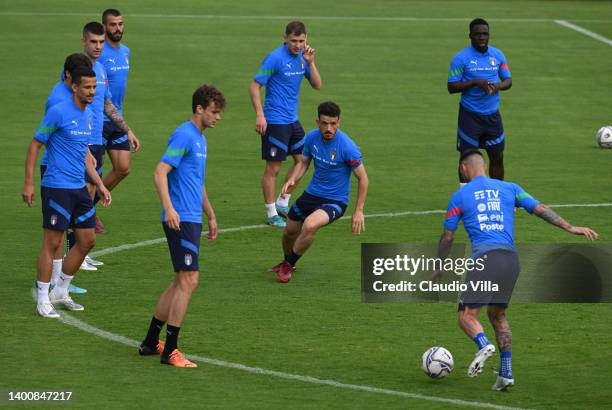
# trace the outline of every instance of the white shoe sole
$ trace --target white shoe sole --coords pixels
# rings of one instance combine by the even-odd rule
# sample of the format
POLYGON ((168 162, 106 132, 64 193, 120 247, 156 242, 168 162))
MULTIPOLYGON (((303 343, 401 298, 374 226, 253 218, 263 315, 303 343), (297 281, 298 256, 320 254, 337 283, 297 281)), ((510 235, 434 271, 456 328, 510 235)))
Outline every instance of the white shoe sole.
POLYGON ((477 353, 475 358, 470 364, 467 374, 470 377, 475 377, 479 375, 483 371, 486 360, 492 356, 495 352, 495 346, 489 344, 482 349, 477 353))

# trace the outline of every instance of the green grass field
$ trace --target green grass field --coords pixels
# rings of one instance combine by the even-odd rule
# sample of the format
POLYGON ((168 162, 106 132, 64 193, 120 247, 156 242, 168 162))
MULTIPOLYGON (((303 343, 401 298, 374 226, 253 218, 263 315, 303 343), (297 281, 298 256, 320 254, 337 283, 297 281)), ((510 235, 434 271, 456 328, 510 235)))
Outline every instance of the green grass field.
MULTIPOLYGON (((514 371, 517 384, 511 393, 492 393, 497 356, 479 379, 468 379, 464 372, 476 348, 456 326, 455 304, 362 304, 360 290, 360 242, 436 243, 441 231, 441 214, 366 219, 366 234, 353 237, 346 219, 322 230, 288 286, 279 284, 264 270, 280 260, 280 230, 265 228, 222 233, 215 243, 203 243, 201 284, 192 301, 181 335, 181 350, 195 355, 304 377, 292 380, 267 373, 202 363, 195 372, 162 367, 156 359, 138 357, 135 348, 57 321, 36 317, 30 292, 42 235, 39 200, 31 210, 20 201, 26 148, 43 114, 45 99, 58 78, 65 55, 80 50, 80 29, 108 7, 119 7, 126 18, 125 44, 132 49, 131 69, 124 114, 144 146, 134 158, 132 173, 113 193, 113 206, 99 211, 109 233, 98 237, 97 250, 163 237, 152 173, 174 128, 190 116, 191 93, 201 83, 211 83, 223 90, 230 104, 217 128, 207 132, 209 147, 207 189, 222 229, 262 224, 260 180, 263 164, 247 87, 262 58, 280 43, 285 24, 295 17, 306 23, 324 85, 318 93, 303 83, 299 114, 305 129, 313 129, 317 103, 331 98, 343 108, 343 129, 361 145, 371 183, 365 214, 442 209, 457 186, 455 136, 458 96, 447 95, 446 83, 449 61, 467 43, 468 20, 481 15, 491 23, 491 44, 505 51, 513 77, 513 88, 501 96, 506 133, 506 179, 516 181, 541 201, 551 204, 587 204, 611 202, 610 151, 598 149, 593 138, 598 127, 611 123, 612 46, 553 22, 563 19, 612 39, 612 3, 601 1, 506 1, 502 2, 406 1, 311 1, 303 4, 264 0, 257 2, 135 1, 117 5, 102 1, 0 1, 1 65, 0 133, 4 136, 1 152, 2 248, 0 390, 73 390, 73 406, 85 408, 449 408, 481 405, 529 408, 602 408, 611 405, 612 309, 609 305, 515 305, 509 313, 514 335, 514 371), (420 371, 420 354, 433 345, 446 346, 455 356, 456 371, 445 380, 430 380, 420 371), (363 391, 345 385, 368 386, 387 390, 363 391), (313 383, 306 376, 337 383, 313 383)), ((87 310, 70 315, 92 327, 139 342, 145 334, 157 298, 173 276, 165 242, 102 255, 105 266, 95 273, 81 272, 75 282, 90 291, 77 299, 87 310)), ((516 223, 516 241, 538 243, 581 241, 521 212, 516 223)), ((559 209, 570 222, 595 228, 605 243, 612 237, 610 207, 559 209)))

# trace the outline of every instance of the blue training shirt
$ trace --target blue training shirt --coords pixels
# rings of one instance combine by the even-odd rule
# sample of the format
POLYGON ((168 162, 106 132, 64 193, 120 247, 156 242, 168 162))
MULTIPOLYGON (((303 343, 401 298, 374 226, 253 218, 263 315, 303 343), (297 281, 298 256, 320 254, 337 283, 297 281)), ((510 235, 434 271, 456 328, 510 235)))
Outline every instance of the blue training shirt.
MULTIPOLYGON (((103 49, 98 61, 104 66, 108 79, 108 84, 110 92, 112 96, 111 100, 121 114, 122 112, 122 106, 125 95, 130 67, 130 49, 121 43, 117 49, 106 40, 103 49)), ((105 115, 105 121, 111 121, 105 115)))
MULTIPOLYGON (((205 135, 198 129, 192 121, 187 121, 178 127, 169 139, 166 150, 161 161, 175 168, 168 173, 168 186, 170 198, 174 208, 179 215, 182 222, 189 222, 202 223, 203 189, 205 182, 205 176, 207 152, 207 143, 205 135)), ((165 211, 162 209, 161 220, 165 219, 165 211)))
POLYGON ((318 128, 308 132, 305 137, 302 155, 313 160, 314 164, 314 171, 312 179, 305 191, 311 195, 340 201, 348 205, 350 189, 350 178, 352 170, 362 165, 362 155, 360 149, 347 134, 338 129, 333 139, 328 142, 324 140, 321 132, 318 128))
POLYGON ((97 86, 95 95, 91 107, 94 117, 94 127, 92 131, 92 137, 90 141, 90 145, 104 145, 103 134, 103 125, 105 116, 104 113, 104 101, 112 98, 108 85, 108 80, 105 68, 98 60, 93 66, 93 67, 97 80, 97 86))
MULTIPOLYGON (((52 107, 57 104, 71 98, 73 94, 72 89, 62 81, 56 83, 47 99, 45 106, 45 114, 52 107)), ((47 165, 48 154, 46 148, 44 152, 39 165, 47 165)))
POLYGON ((478 176, 453 194, 449 203, 444 224, 445 229, 455 231, 461 218, 472 245, 472 255, 475 257, 491 249, 503 249, 514 250, 514 207, 520 207, 531 213, 539 203, 518 185, 482 176, 478 176))
POLYGON ((303 57, 303 50, 297 55, 292 55, 284 43, 267 55, 253 79, 261 85, 266 87, 266 93, 264 105, 264 115, 269 124, 290 124, 298 121, 298 97, 303 76, 310 80, 310 69, 303 57))
POLYGON ((93 113, 87 105, 84 111, 80 109, 71 98, 55 105, 48 110, 33 138, 44 144, 48 153, 47 164, 47 169, 41 182, 41 186, 53 188, 78 189, 85 187, 86 154, 93 127, 93 113))
MULTIPOLYGON (((465 82, 476 79, 485 79, 491 82, 496 83, 511 77, 507 61, 503 53, 499 49, 489 46, 485 53, 481 53, 471 45, 470 45, 455 55, 450 64, 450 72, 448 78, 448 82, 465 82)), ((462 92, 460 103, 467 109, 478 114, 487 115, 498 111, 499 107, 499 92, 489 95, 479 87, 472 87, 462 92)))

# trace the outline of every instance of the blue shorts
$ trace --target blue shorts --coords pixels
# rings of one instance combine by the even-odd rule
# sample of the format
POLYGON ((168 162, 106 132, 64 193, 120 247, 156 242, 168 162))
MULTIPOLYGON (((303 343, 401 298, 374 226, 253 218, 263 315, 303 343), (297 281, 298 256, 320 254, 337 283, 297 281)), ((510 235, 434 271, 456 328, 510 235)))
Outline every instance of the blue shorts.
POLYGON ((460 153, 470 149, 484 148, 488 150, 503 151, 505 146, 504 130, 501 115, 499 111, 486 115, 478 114, 467 109, 460 104, 458 119, 457 140, 457 149, 460 153))
POLYGON ((105 140, 105 144, 106 150, 117 150, 130 151, 131 149, 127 134, 115 124, 111 121, 105 121, 103 127, 103 136, 105 140))
POLYGON ((187 222, 180 222, 180 231, 176 231, 169 228, 166 223, 162 222, 163 228, 166 236, 174 271, 174 272, 185 271, 199 271, 199 254, 202 225, 201 223, 187 222))
POLYGON ((467 307, 472 308, 481 307, 485 305, 494 305, 504 308, 508 307, 512 294, 515 285, 519 275, 520 269, 518 255, 515 251, 497 249, 487 252, 478 258, 483 258, 484 269, 479 271, 475 268, 467 273, 465 284, 467 284, 467 290, 461 292, 458 311, 464 310, 467 307), (493 288, 494 284, 498 287, 497 291, 493 288), (472 284, 478 288, 472 288, 472 284))
MULTIPOLYGON (((103 166, 104 154, 105 152, 104 145, 95 145, 91 144, 93 145, 88 145, 89 150, 95 159, 97 164, 96 168, 98 175, 102 176, 103 166)), ((90 184, 94 184, 94 182, 85 171, 85 182, 90 184)))
POLYGON ((41 164, 40 167, 41 181, 42 179, 43 178, 47 168, 47 165, 41 164))
POLYGON ((268 124, 265 133, 262 137, 262 159, 272 161, 285 161, 288 155, 301 154, 303 148, 305 132, 299 121, 289 124, 268 124))
POLYGON ((297 200, 290 209, 287 217, 292 220, 304 222, 307 217, 320 208, 327 213, 329 217, 329 224, 342 217, 346 209, 347 205, 339 201, 324 198, 312 195, 306 192, 304 192, 297 200))
POLYGON ((41 196, 43 220, 43 228, 60 231, 65 231, 70 227, 77 229, 95 228, 95 208, 92 200, 86 188, 74 189, 53 188, 41 186, 41 196))

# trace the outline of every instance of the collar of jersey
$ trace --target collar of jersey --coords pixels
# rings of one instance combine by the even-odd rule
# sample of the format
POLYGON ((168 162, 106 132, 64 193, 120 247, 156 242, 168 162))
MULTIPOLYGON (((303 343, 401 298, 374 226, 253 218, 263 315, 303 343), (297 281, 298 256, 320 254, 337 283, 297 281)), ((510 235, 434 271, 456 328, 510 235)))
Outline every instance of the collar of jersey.
POLYGON ((487 46, 487 50, 483 53, 478 50, 471 44, 470 46, 473 53, 474 53, 481 56, 486 56, 490 54, 490 46, 487 46))

